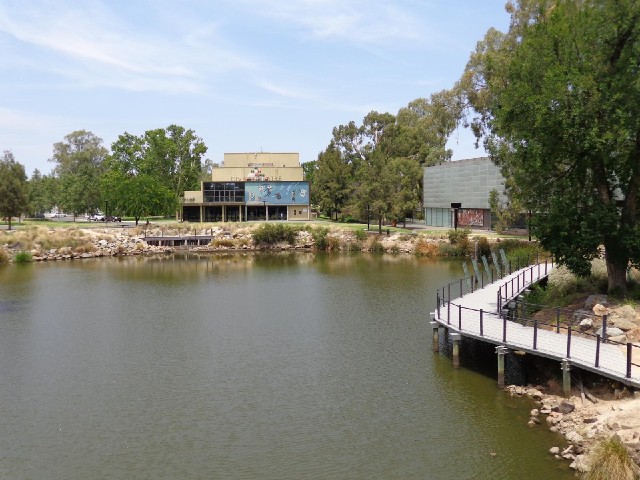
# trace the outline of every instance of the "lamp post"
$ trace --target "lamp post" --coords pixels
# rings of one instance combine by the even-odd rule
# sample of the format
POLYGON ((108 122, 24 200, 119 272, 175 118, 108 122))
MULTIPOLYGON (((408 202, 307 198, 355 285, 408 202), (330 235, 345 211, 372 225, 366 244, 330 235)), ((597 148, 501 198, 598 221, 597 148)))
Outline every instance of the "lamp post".
POLYGON ((268 221, 268 212, 266 204, 266 201, 263 200, 263 204, 265 209, 265 221, 268 221))
POLYGON ((370 207, 368 203, 367 206, 367 232, 370 228, 370 207))

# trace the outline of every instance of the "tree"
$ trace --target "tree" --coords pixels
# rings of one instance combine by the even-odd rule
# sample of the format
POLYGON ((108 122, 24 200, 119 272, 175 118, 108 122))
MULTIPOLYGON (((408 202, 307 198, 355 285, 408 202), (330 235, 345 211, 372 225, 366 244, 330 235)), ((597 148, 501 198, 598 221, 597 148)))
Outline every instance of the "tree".
POLYGON ((640 266, 640 231, 638 227, 638 207, 640 203, 640 85, 640 3, 633 0, 521 0, 507 3, 512 20, 508 34, 489 31, 470 60, 460 85, 466 90, 468 101, 479 113, 472 121, 477 134, 488 134, 484 143, 506 178, 510 178, 518 190, 507 190, 522 202, 523 207, 534 212, 532 230, 542 244, 575 273, 586 276, 590 271, 590 260, 599 254, 599 246, 604 245, 610 292, 624 293, 626 289, 626 270, 630 264, 640 266))
POLYGON ((315 185, 312 189, 314 193, 314 201, 318 202, 321 211, 331 216, 335 212, 337 220, 337 213, 341 211, 350 196, 352 189, 350 184, 352 172, 352 167, 344 161, 339 151, 334 147, 330 145, 326 150, 318 155, 317 165, 317 169, 315 173, 315 185))
POLYGON ((30 213, 37 217, 42 215, 47 211, 52 209, 57 203, 57 182, 54 177, 47 175, 42 175, 38 169, 35 169, 29 181, 29 201, 30 213))
POLYGON ((389 184, 392 188, 391 209, 391 215, 397 220, 401 220, 406 227, 406 218, 409 214, 413 218, 413 213, 420 207, 422 175, 423 171, 419 164, 414 160, 406 158, 400 157, 398 158, 392 158, 388 163, 384 175, 389 177, 389 184))
POLYGON ((207 148, 201 138, 197 137, 194 131, 177 125, 171 125, 165 129, 148 130, 142 137, 145 162, 150 174, 152 169, 157 181, 173 192, 176 200, 187 190, 199 189, 199 184, 202 173, 202 158, 206 152, 207 148))
POLYGON ((8 219, 8 229, 11 230, 11 225, 12 217, 18 217, 28 209, 28 186, 24 166, 15 161, 12 151, 4 151, 3 155, 0 159, 0 214, 8 219))
POLYGON ((134 217, 136 225, 143 216, 158 214, 164 214, 176 207, 176 200, 175 193, 162 180, 154 169, 154 161, 149 161, 146 155, 144 139, 125 132, 112 144, 111 153, 105 161, 106 172, 102 180, 102 186, 105 193, 105 199, 109 204, 111 212, 118 214, 126 214, 134 217))
POLYGON ((100 182, 103 172, 103 161, 108 152, 102 145, 102 140, 91 132, 80 130, 65 136, 63 142, 55 143, 53 148, 54 152, 51 161, 57 163, 52 173, 59 179, 58 206, 74 215, 74 220, 78 215, 88 212, 97 210, 102 204, 102 196, 100 188, 100 182))

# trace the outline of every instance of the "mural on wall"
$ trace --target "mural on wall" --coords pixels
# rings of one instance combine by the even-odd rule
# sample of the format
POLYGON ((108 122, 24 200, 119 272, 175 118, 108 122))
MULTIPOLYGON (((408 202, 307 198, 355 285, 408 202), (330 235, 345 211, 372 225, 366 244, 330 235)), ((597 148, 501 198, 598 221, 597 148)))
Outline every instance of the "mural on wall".
POLYGON ((465 226, 484 227, 484 214, 482 209, 459 209, 458 212, 458 226, 465 226))
POLYGON ((245 202, 248 204, 261 204, 265 202, 270 205, 289 205, 294 204, 305 205, 309 205, 309 186, 308 182, 298 181, 284 182, 245 182, 245 202))

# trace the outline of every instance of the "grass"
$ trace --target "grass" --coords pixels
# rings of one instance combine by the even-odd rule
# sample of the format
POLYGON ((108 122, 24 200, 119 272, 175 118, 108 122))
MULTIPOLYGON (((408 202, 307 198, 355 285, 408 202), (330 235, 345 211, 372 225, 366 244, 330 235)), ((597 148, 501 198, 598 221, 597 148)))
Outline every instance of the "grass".
POLYGON ((590 470, 582 475, 582 480, 633 480, 637 478, 639 473, 638 467, 634 462, 625 446, 618 437, 613 436, 596 444, 589 457, 590 470))

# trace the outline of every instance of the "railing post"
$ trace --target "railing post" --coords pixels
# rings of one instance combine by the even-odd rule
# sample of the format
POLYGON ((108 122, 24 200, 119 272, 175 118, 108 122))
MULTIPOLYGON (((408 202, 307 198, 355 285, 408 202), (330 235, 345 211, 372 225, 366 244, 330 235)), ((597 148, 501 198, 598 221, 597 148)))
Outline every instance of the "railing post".
POLYGON ((447 302, 447 323, 450 324, 450 311, 451 301, 447 302))
POLYGON ((483 309, 480 309, 480 316, 479 321, 480 319, 480 335, 482 338, 483 334, 483 309))
POLYGON ((458 305, 458 328, 460 332, 461 330, 461 314, 462 306, 460 305, 458 305))
POLYGON ((503 343, 507 343, 506 342, 507 331, 506 333, 507 326, 507 320, 506 316, 504 317, 503 318, 503 343))
POLYGON ((437 313, 439 319, 440 317, 440 293, 441 292, 437 291, 437 313))
POLYGON ((568 325, 567 332, 567 358, 571 358, 571 354, 570 356, 571 350, 571 325, 568 325))
POLYGON ((538 320, 536 319, 534 319, 533 344, 533 349, 536 350, 537 350, 537 344, 538 324, 538 320))
POLYGON ((596 348, 595 367, 598 368, 599 368, 599 361, 600 351, 601 337, 600 335, 596 335, 596 341, 597 339, 596 348))
POLYGON ((558 306, 556 309, 556 333, 560 333, 560 309, 558 306))
POLYGON ((607 332, 606 334, 607 328, 607 316, 606 313, 603 317, 602 333, 603 343, 607 343, 607 332))
POLYGON ((548 272, 547 271, 547 263, 548 261, 545 257, 545 276, 546 276, 548 272))
POLYGON ((631 342, 627 342, 627 361, 626 378, 631 378, 632 358, 632 351, 633 345, 631 342))
POLYGON ((451 285, 450 282, 447 286, 447 297, 448 301, 451 301, 451 294, 450 289, 451 285))

